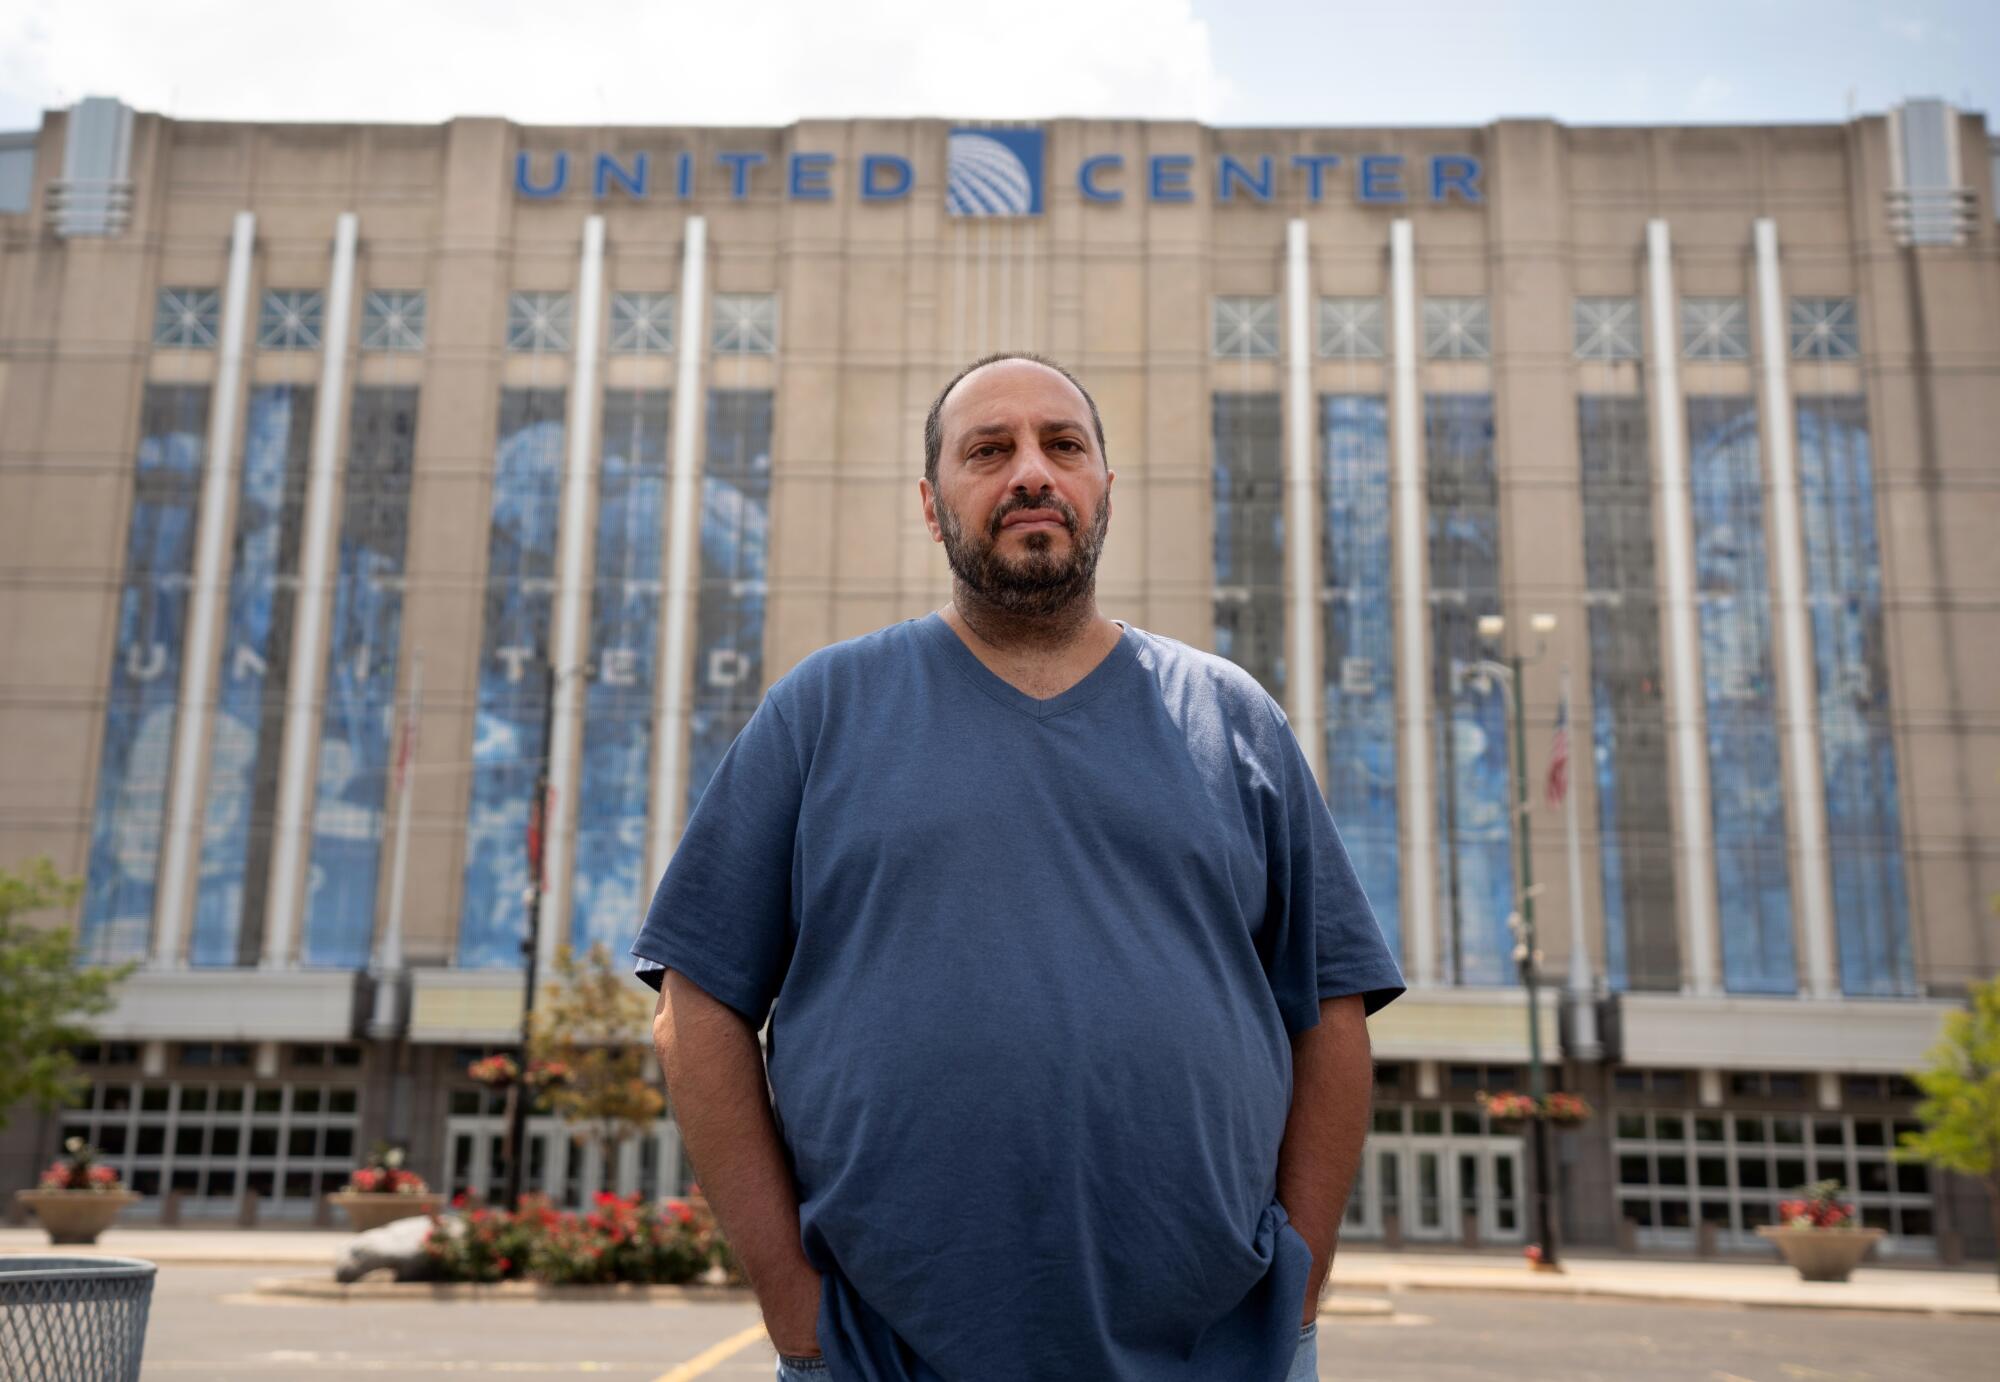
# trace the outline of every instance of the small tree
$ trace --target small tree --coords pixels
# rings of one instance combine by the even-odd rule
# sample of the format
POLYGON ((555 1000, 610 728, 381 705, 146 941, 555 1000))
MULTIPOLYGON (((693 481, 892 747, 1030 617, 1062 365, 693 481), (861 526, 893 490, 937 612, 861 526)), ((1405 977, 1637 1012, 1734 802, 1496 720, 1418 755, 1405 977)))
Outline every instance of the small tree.
POLYGON ((630 976, 615 969, 608 949, 599 942, 580 961, 567 945, 557 949, 550 992, 537 1005, 528 1052, 530 1069, 540 1066, 547 1074, 540 1099, 553 1114, 582 1129, 604 1149, 607 1167, 614 1148, 626 1138, 644 1133, 665 1110, 664 1096, 643 1079, 648 1049, 642 1040, 651 1016, 652 1006, 630 976))
POLYGON ((71 1048, 94 1039, 87 1020, 108 1010, 112 1004, 111 989, 131 969, 82 968, 77 963, 70 928, 27 925, 16 919, 23 915, 72 905, 81 893, 81 880, 63 878, 48 857, 30 859, 18 872, 0 869, 0 1129, 7 1126, 11 1109, 25 1101, 46 1113, 70 1101, 81 1088, 71 1048))
POLYGON ((1971 986, 1969 1010, 1947 1015, 1943 1038, 1928 1054, 1930 1065, 1909 1075, 1926 1096, 1916 1109, 1922 1130, 1903 1133, 1895 1156, 1902 1161, 1922 1162, 1980 1180, 1988 1192, 1996 1242, 2000 1248, 2000 975, 1990 981, 1971 986))

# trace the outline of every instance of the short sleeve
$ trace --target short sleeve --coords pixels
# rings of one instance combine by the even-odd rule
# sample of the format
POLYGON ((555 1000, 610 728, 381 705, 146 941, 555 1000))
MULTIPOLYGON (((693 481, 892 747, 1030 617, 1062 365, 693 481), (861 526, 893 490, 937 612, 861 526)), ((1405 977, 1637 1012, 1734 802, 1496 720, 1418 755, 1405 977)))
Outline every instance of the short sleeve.
POLYGON ((691 814, 631 951, 641 962, 637 972, 651 987, 660 988, 666 967, 676 970, 760 1029, 781 986, 793 945, 790 925, 793 852, 803 786, 799 755, 773 695, 768 693, 720 761, 691 814))
POLYGON ((1290 1034, 1296 1035, 1318 1024, 1320 1001, 1359 993, 1370 1015, 1406 991, 1404 978, 1354 870, 1329 809, 1309 765, 1288 725, 1277 736, 1284 761, 1282 822, 1269 832, 1269 905, 1277 914, 1266 919, 1272 929, 1271 986, 1290 1034))

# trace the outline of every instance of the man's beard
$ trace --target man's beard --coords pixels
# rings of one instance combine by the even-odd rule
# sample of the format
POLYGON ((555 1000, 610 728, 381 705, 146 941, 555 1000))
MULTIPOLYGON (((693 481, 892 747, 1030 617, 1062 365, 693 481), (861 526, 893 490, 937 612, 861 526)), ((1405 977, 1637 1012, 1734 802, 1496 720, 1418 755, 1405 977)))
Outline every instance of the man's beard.
POLYGON ((1098 502, 1089 532, 1082 532, 1074 508, 1052 494, 1038 499, 1014 498, 993 513, 983 543, 970 540, 950 505, 940 501, 935 508, 949 565, 958 580, 984 602, 1009 614, 1032 617, 1056 614, 1093 591, 1095 571, 1109 523, 1108 489, 1098 502), (1027 534, 1016 557, 1000 554, 1000 523, 1013 511, 1041 508, 1057 511, 1071 537, 1066 558, 1055 555, 1053 535, 1044 532, 1027 534))

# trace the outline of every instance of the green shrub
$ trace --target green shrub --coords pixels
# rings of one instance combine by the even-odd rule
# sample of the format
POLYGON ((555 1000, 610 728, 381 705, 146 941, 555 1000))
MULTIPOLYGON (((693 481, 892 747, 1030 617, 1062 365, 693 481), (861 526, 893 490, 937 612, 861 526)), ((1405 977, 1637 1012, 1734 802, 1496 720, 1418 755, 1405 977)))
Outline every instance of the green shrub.
POLYGON ((448 1229, 437 1219, 425 1248, 435 1278, 452 1281, 490 1282, 522 1278, 555 1284, 677 1284, 693 1281, 719 1262, 736 1278, 735 1260, 710 1216, 675 1198, 648 1207, 637 1196, 597 1195, 592 1211, 581 1215, 555 1210, 544 1196, 525 1196, 515 1213, 480 1208, 463 1214, 461 1225, 448 1229))

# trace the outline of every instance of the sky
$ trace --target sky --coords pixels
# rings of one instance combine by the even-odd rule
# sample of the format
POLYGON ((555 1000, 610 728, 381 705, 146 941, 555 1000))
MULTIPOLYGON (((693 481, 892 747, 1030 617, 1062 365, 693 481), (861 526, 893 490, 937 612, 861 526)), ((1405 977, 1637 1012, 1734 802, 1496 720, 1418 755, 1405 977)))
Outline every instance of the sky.
POLYGON ((1503 115, 1543 115, 1574 123, 1837 121, 1921 94, 1990 112, 2000 91, 2000 0, 1647 0, 1058 0, 838 0, 346 0, 319 8, 257 0, 0 0, 0 130, 36 127, 42 111, 94 94, 185 119, 432 122, 471 113, 545 124, 784 124, 805 116, 940 115, 961 118, 1048 118, 1065 115, 1189 118, 1224 125, 1479 125, 1503 115))

